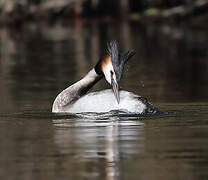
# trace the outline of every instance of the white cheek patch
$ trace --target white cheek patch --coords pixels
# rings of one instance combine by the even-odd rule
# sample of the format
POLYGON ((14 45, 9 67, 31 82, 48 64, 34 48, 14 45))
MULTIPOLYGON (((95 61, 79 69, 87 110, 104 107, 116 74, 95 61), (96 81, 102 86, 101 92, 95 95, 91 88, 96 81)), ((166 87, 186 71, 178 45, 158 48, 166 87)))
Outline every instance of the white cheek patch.
MULTIPOLYGON (((110 85, 111 83, 111 71, 114 72, 114 71, 111 61, 110 63, 106 65, 104 71, 103 70, 105 77, 105 78, 110 85)), ((115 76, 115 73, 113 73, 114 75, 112 76, 115 76)))

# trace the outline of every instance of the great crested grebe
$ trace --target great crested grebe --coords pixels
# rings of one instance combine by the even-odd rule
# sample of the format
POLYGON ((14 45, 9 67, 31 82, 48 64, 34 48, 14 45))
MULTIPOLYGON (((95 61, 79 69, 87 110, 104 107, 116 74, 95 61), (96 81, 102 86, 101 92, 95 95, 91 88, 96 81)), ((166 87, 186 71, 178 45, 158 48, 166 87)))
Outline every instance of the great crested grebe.
POLYGON ((107 43, 107 55, 99 61, 95 67, 91 70, 88 73, 84 78, 70 86, 61 92, 56 98, 53 104, 52 112, 56 113, 63 112, 73 113, 92 112, 108 112, 112 110, 123 110, 132 113, 138 113, 151 114, 159 112, 156 108, 151 105, 146 99, 127 91, 121 90, 119 92, 119 84, 122 74, 125 63, 136 53, 134 51, 130 51, 119 53, 116 41, 111 41, 107 43), (87 94, 87 93, 97 82, 103 78, 104 76, 106 80, 112 87, 112 90, 110 89, 94 92, 87 94))

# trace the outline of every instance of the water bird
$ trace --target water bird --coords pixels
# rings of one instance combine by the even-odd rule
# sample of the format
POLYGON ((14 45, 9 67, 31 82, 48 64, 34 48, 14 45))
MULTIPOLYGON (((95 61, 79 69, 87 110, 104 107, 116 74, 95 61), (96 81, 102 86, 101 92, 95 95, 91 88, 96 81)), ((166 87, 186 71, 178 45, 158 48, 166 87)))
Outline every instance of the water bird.
POLYGON ((107 52, 105 56, 99 60, 95 67, 90 70, 85 77, 70 86, 61 92, 54 100, 52 108, 52 112, 57 113, 63 112, 64 113, 71 113, 94 112, 108 112, 114 110, 120 110, 125 111, 130 113, 149 114, 157 113, 158 109, 153 106, 147 99, 130 92, 122 90, 119 90, 119 83, 123 72, 124 66, 129 59, 135 54, 135 51, 131 50, 124 52, 119 52, 117 42, 115 41, 111 41, 107 43, 107 52), (88 92, 95 84, 103 78, 112 86, 112 89, 108 89, 89 93, 88 92))

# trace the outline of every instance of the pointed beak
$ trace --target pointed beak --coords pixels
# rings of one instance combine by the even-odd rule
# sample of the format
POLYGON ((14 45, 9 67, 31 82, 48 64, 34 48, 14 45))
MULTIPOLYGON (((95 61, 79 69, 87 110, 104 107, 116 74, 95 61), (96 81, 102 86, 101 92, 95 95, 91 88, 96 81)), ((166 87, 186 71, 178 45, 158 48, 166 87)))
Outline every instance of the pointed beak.
POLYGON ((120 101, 119 91, 119 88, 118 83, 114 80, 112 76, 111 77, 111 83, 113 92, 116 98, 118 105, 120 101))

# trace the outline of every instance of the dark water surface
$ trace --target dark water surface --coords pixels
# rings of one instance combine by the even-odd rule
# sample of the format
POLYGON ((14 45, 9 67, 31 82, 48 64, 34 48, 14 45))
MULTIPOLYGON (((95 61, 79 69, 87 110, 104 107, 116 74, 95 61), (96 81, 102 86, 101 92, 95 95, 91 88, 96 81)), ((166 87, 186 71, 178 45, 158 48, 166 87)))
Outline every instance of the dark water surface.
MULTIPOLYGON (((88 25, 66 26, 61 25, 47 26, 30 24, 18 30, 0 28, 0 91, 1 95, 0 118, 0 179, 8 180, 49 179, 100 179, 136 179, 149 180, 208 179, 208 31, 207 26, 195 27, 191 25, 150 25, 145 26, 125 23, 113 25, 88 25), (130 48, 135 49, 137 53, 126 66, 126 70, 121 83, 122 88, 148 98, 152 103, 161 109, 170 113, 166 115, 147 117, 136 117, 123 114, 86 114, 77 116, 71 115, 55 115, 50 113, 53 100, 60 91, 72 83, 78 80, 90 70, 105 52, 105 44, 107 39, 118 39, 121 49, 125 50, 130 48)), ((93 90, 109 88, 105 81, 100 81, 93 90)))

